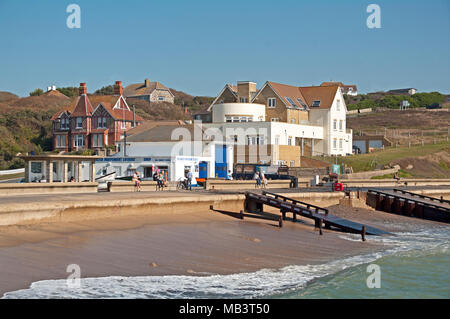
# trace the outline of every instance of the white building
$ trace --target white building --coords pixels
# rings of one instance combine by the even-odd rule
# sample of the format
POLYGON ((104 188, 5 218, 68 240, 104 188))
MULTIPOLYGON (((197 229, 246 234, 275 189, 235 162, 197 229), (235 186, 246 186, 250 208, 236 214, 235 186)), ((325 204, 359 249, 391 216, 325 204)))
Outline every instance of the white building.
POLYGON ((200 181, 207 178, 226 177, 228 171, 233 169, 233 146, 221 141, 213 141, 200 126, 190 125, 156 125, 145 129, 140 127, 128 132, 129 136, 117 143, 118 152, 112 156, 97 161, 97 177, 116 172, 117 177, 131 176, 137 171, 145 179, 151 179, 156 170, 161 170, 169 181, 176 181, 185 176, 187 171, 191 171, 195 179, 200 181))
POLYGON ((342 90, 339 85, 327 85, 308 87, 298 87, 272 82, 266 82, 262 88, 258 90, 254 82, 241 82, 234 86, 227 84, 208 109, 212 114, 212 123, 203 124, 207 127, 220 129, 223 135, 230 140, 247 147, 246 152, 252 152, 252 145, 265 145, 269 156, 251 156, 236 158, 239 152, 235 149, 235 162, 253 162, 256 157, 256 162, 268 162, 293 166, 300 165, 300 156, 331 155, 345 156, 352 153, 352 131, 346 129, 346 114, 347 110, 342 90))

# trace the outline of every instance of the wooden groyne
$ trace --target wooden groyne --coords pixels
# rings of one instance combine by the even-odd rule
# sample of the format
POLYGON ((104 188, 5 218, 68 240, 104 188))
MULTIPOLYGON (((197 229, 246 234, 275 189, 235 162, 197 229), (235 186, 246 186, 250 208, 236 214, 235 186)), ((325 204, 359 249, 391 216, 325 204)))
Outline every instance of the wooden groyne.
POLYGON ((384 191, 373 189, 369 189, 367 193, 366 204, 377 210, 400 215, 436 221, 450 223, 450 205, 449 201, 442 198, 436 198, 407 191, 396 189, 389 191, 384 191))

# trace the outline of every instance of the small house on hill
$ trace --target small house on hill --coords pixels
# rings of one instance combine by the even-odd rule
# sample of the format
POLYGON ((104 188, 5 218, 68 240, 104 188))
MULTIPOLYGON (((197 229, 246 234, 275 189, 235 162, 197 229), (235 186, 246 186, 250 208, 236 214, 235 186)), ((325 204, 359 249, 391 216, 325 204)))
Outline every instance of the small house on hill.
POLYGON ((174 103, 174 94, 165 86, 159 82, 151 82, 147 77, 143 83, 131 84, 124 88, 124 96, 127 98, 135 98, 144 100, 150 102, 163 102, 174 103))

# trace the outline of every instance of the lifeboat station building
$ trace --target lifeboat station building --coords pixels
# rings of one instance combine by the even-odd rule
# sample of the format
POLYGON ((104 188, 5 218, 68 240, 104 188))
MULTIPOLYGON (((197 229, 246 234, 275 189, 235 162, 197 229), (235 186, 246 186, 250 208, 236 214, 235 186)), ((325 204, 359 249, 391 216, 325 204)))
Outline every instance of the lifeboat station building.
POLYGON ((153 123, 146 123, 127 132, 121 141, 116 143, 118 152, 112 156, 96 160, 97 177, 106 175, 115 172, 117 177, 124 177, 131 176, 137 171, 144 180, 152 180, 153 174, 158 171, 162 172, 168 181, 177 181, 184 177, 188 171, 192 172, 193 176, 198 182, 208 178, 226 178, 229 170, 233 171, 233 144, 221 140, 215 141, 213 136, 209 136, 201 126, 191 124, 187 125, 182 124, 172 125, 153 123))

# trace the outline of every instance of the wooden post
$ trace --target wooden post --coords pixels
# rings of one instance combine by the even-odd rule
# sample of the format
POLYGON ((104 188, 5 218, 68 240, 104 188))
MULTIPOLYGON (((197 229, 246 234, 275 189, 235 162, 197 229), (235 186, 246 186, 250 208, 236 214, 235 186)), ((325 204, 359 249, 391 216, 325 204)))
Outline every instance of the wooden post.
POLYGON ((361 234, 362 238, 362 241, 366 241, 365 237, 366 231, 366 226, 362 226, 361 234))
POLYGON ((322 235, 323 235, 322 227, 323 221, 323 219, 319 219, 319 234, 322 235))
POLYGON ((243 210, 240 210, 240 219, 243 220, 244 218, 243 210))
POLYGON ((210 210, 214 210, 214 209, 213 205, 210 205, 210 210))
POLYGON ((279 219, 279 227, 281 228, 283 226, 283 222, 281 216, 279 219))
POLYGON ((293 212, 293 222, 296 222, 297 220, 296 214, 297 216, 296 212, 293 212))
POLYGON ((286 220, 286 212, 285 211, 281 211, 282 215, 282 219, 285 220, 286 220))

